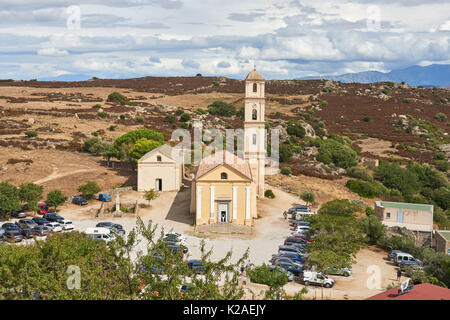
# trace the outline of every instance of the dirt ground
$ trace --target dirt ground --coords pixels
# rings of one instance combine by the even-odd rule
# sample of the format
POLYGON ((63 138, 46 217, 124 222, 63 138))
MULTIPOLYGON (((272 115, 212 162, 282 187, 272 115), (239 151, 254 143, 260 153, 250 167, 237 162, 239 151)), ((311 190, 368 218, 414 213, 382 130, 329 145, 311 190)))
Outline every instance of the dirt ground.
POLYGON ((398 151, 392 147, 392 142, 384 140, 373 138, 368 138, 362 139, 355 143, 361 148, 363 153, 366 152, 374 155, 378 157, 388 158, 390 157, 400 159, 408 159, 395 154, 398 151))
POLYGON ((313 209, 318 209, 320 205, 326 202, 337 199, 362 200, 368 206, 373 206, 375 200, 371 199, 363 199, 357 194, 350 191, 345 185, 349 178, 345 178, 337 180, 328 180, 312 177, 308 177, 303 175, 293 176, 294 175, 288 176, 279 174, 275 175, 266 176, 266 182, 270 185, 269 188, 273 187, 286 188, 290 191, 299 194, 304 191, 312 191, 315 195, 315 202, 312 206, 313 209))
POLYGON ((100 165, 98 158, 83 153, 55 150, 24 150, 17 148, 1 148, 8 152, 0 152, 0 180, 18 186, 23 183, 32 182, 44 186, 44 196, 48 191, 59 189, 69 196, 76 195, 78 186, 89 181, 96 181, 103 190, 109 190, 115 187, 121 186, 129 180, 128 173, 117 171, 100 165), (32 163, 20 162, 13 164, 7 162, 11 159, 27 161, 32 159, 32 163), (120 174, 127 174, 125 177, 120 174))

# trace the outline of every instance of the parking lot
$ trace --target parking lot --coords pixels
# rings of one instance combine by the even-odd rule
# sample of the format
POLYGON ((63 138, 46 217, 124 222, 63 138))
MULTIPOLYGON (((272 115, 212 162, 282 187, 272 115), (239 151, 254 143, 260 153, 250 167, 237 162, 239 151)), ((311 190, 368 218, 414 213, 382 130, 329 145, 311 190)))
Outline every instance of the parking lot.
MULTIPOLYGON (((186 190, 178 194, 172 193, 165 193, 159 198, 153 201, 150 208, 142 209, 139 215, 145 223, 151 221, 167 231, 173 231, 186 235, 186 244, 189 249, 187 259, 200 259, 200 243, 204 239, 207 249, 214 250, 211 257, 213 261, 224 257, 227 251, 232 250, 232 260, 237 261, 249 248, 249 261, 255 265, 268 264, 273 254, 277 253, 279 247, 292 232, 289 226, 288 220, 284 219, 282 212, 292 206, 301 203, 295 196, 273 188, 276 199, 263 199, 258 204, 258 210, 260 218, 256 219, 254 231, 249 235, 244 234, 240 235, 225 234, 221 235, 201 236, 195 234, 193 226, 187 223, 185 200, 189 195, 186 190), (179 204, 178 217, 168 214, 173 208, 175 196, 179 204)), ((350 277, 336 276, 330 276, 336 281, 333 289, 309 286, 307 297, 319 299, 363 299, 383 291, 387 286, 396 281, 396 268, 385 260, 386 252, 373 247, 361 249, 356 258, 357 263, 353 265, 353 273, 350 277), (369 277, 374 275, 367 272, 375 268, 379 271, 379 288, 374 287, 367 284, 369 277)), ((102 221, 109 221, 121 224, 128 234, 136 225, 136 219, 127 217, 102 219, 92 218, 88 212, 90 207, 78 207, 71 204, 63 206, 58 214, 73 221, 74 229, 82 232, 102 221)), ((285 287, 287 294, 293 295, 301 290, 305 286, 296 282, 290 282, 285 287)), ((135 250, 135 255, 140 250, 145 251, 145 243, 140 242, 135 250)), ((33 239, 22 241, 22 244, 31 243, 33 239)), ((136 194, 130 193, 124 197, 136 197, 136 194)), ((93 206, 99 206, 94 200, 93 206)))

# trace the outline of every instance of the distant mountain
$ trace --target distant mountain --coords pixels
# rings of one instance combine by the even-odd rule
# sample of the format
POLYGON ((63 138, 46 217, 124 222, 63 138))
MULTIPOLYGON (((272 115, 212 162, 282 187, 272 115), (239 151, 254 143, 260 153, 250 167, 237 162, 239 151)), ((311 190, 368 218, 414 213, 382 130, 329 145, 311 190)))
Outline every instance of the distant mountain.
POLYGON ((425 67, 417 66, 413 66, 403 69, 396 70, 386 73, 375 71, 368 71, 357 73, 350 73, 336 76, 308 77, 302 78, 299 80, 325 79, 350 83, 354 82, 363 83, 369 83, 389 81, 394 81, 400 83, 404 81, 410 85, 417 86, 423 86, 442 87, 450 85, 450 65, 440 64, 435 64, 425 67))
POLYGON ((83 74, 66 74, 56 77, 38 78, 39 81, 62 81, 66 82, 79 81, 86 81, 92 78, 92 76, 83 74))

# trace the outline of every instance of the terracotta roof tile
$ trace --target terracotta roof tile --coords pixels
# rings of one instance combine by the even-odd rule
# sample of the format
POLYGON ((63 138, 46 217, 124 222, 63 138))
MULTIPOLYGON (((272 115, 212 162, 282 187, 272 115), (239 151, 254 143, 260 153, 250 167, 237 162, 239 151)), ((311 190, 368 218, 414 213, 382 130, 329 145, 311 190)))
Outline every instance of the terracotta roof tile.
POLYGON ((223 164, 228 165, 252 180, 252 174, 250 166, 248 162, 238 157, 234 154, 226 150, 216 153, 204 158, 200 163, 198 167, 196 175, 196 179, 197 179, 209 172, 213 169, 223 164))

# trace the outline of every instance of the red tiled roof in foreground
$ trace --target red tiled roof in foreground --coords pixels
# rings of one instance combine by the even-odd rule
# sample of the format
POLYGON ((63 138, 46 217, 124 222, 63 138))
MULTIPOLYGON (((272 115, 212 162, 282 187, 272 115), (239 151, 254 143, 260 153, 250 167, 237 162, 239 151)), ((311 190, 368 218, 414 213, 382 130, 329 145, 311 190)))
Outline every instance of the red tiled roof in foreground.
POLYGON ((224 150, 203 158, 198 167, 196 175, 196 179, 199 178, 220 165, 224 164, 228 165, 252 180, 252 173, 248 161, 243 161, 245 160, 239 158, 234 154, 226 150, 224 150))
POLYGON ((427 283, 419 284, 414 286, 413 290, 402 295, 398 295, 398 288, 391 289, 382 293, 376 295, 368 298, 365 300, 450 300, 450 290, 442 287, 427 283))

